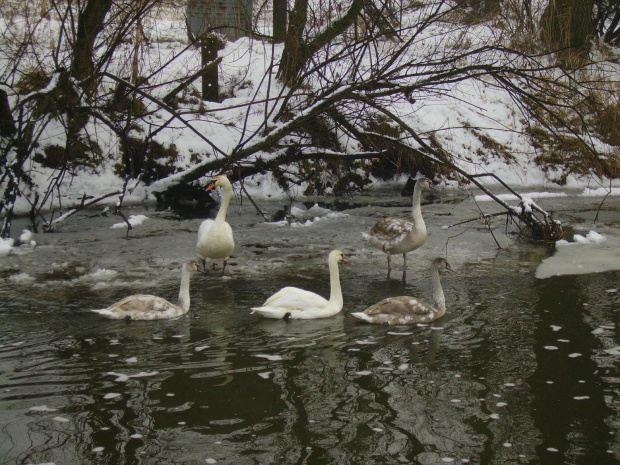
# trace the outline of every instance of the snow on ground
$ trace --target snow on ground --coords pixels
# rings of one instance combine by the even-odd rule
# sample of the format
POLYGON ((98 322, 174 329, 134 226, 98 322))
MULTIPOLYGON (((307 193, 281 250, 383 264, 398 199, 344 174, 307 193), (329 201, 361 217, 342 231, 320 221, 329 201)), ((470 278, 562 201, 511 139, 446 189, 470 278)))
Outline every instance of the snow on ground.
MULTIPOLYGON (((524 134, 525 121, 520 114, 510 94, 482 80, 464 80, 432 94, 416 95, 412 103, 401 103, 394 106, 393 111, 421 134, 433 133, 449 152, 453 154, 461 167, 471 173, 494 173, 518 191, 530 185, 541 191, 554 185, 549 174, 542 171, 533 161, 537 153, 524 134), (495 140, 515 157, 510 164, 483 146, 479 134, 495 140)), ((186 170, 194 163, 202 163, 225 156, 265 123, 266 111, 258 108, 246 114, 243 107, 252 97, 259 100, 279 94, 281 87, 277 80, 269 79, 268 85, 264 83, 265 72, 282 54, 282 45, 242 38, 228 43, 220 53, 220 87, 229 97, 218 103, 203 102, 205 114, 187 115, 187 120, 195 130, 191 130, 178 120, 157 134, 156 140, 163 144, 174 144, 179 152, 175 164, 179 170, 186 170), (244 132, 235 126, 238 121, 244 121, 244 132)), ((173 8, 145 20, 144 27, 151 43, 141 51, 143 72, 162 98, 170 89, 170 85, 157 88, 157 84, 184 77, 200 66, 200 49, 187 47, 187 35, 183 9, 173 8), (166 67, 161 70, 161 63, 169 63, 166 67)), ((447 34, 436 25, 429 28, 401 58, 403 62, 422 63, 437 50, 466 43, 473 47, 494 42, 496 31, 481 23, 465 34, 447 34)), ((83 173, 76 177, 66 176, 61 189, 63 207, 67 208, 80 202, 84 195, 96 196, 122 189, 124 180, 116 176, 113 162, 97 167, 97 172, 83 173)), ((117 159, 119 155, 119 138, 104 126, 91 121, 84 131, 98 136, 105 159, 117 159)), ((281 198, 286 196, 270 176, 258 175, 252 180, 248 180, 245 187, 254 198, 281 198)), ((47 53, 43 48, 59 35, 59 23, 53 16, 41 18, 38 30, 41 57, 47 57, 49 70, 57 65, 50 60, 56 50, 47 53)), ((59 121, 52 121, 45 129, 41 144, 64 144, 64 129, 59 121)), ((35 181, 39 195, 46 190, 50 179, 57 178, 53 169, 37 167, 35 181)), ((127 203, 153 199, 151 190, 140 184, 124 197, 127 203)), ((120 76, 128 75, 128 63, 125 57, 130 55, 132 44, 124 44, 126 54, 120 53, 123 59, 112 63, 110 71, 120 76)), ((568 176, 565 187, 582 189, 598 182, 593 179, 568 176)), ((149 117, 148 123, 158 125, 171 117, 166 111, 158 110, 149 117)), ((30 211, 30 203, 23 198, 17 201, 15 211, 20 214, 30 211)), ((606 195, 603 185, 599 184, 588 195, 606 195)), ((262 17, 258 24, 269 34, 270 21, 262 17)), ((287 194, 301 197, 304 186, 287 194)), ((359 72, 371 71, 371 66, 363 62, 359 72)), ((119 198, 111 196, 102 204, 114 204, 119 198)), ((343 146, 356 150, 347 140, 341 140, 343 146)), ((415 23, 417 17, 402 18, 415 23)), ((615 189, 620 191, 620 183, 615 183, 615 189)), ((276 154, 260 154, 268 158, 276 154)), ((157 187, 166 188, 165 182, 157 187)), ((195 83, 192 91, 198 91, 195 83)))

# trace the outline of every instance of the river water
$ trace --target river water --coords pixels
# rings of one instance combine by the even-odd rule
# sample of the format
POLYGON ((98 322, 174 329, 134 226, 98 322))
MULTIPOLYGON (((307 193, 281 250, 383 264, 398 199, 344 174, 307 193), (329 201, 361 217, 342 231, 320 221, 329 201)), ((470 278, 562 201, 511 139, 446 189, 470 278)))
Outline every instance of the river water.
MULTIPOLYGON (((216 272, 191 277, 191 313, 174 321, 144 322, 109 321, 91 312, 132 293, 150 293, 176 300, 182 262, 194 257, 197 228, 207 212, 135 205, 124 213, 148 217, 126 236, 126 228, 111 229, 121 218, 94 210, 81 212, 62 222, 54 233, 34 235, 36 246, 17 247, 0 258, 0 462, 4 464, 271 464, 389 464, 393 463, 560 464, 620 464, 620 386, 618 334, 620 271, 583 272, 582 261, 599 262, 619 254, 620 207, 616 198, 607 200, 592 226, 601 199, 570 196, 538 200, 566 225, 567 239, 595 230, 607 239, 604 243, 567 245, 549 277, 536 277, 541 264, 557 261, 561 247, 517 241, 501 219, 488 227, 476 222, 448 227, 479 215, 479 206, 461 189, 424 192, 423 211, 430 235, 425 246, 409 254, 407 279, 402 280, 402 257, 392 258, 394 268, 388 280, 386 256, 368 246, 361 236, 379 217, 410 215, 410 200, 387 188, 340 200, 316 199, 323 209, 302 212, 315 203, 295 203, 298 218, 291 223, 267 224, 247 200, 232 202, 228 217, 238 245, 224 279, 216 272), (430 300, 429 260, 445 255, 457 273, 441 276, 449 314, 431 327, 379 326, 363 324, 348 315, 391 295, 415 295, 430 300), (266 320, 248 311, 283 286, 292 285, 328 295, 327 253, 336 247, 344 251, 350 263, 339 266, 345 304, 343 312, 326 320, 266 320)), ((271 215, 285 205, 279 201, 262 201, 259 205, 271 215)), ((485 213, 497 210, 492 203, 479 203, 485 213)))

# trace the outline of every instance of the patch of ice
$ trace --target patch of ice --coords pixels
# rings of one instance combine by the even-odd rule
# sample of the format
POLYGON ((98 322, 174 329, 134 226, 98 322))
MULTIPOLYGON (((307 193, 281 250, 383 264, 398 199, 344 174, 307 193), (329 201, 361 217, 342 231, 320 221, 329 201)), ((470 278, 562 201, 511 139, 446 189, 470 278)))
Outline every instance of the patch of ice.
POLYGON ((35 280, 35 278, 26 273, 19 273, 17 274, 11 275, 8 279, 10 282, 18 284, 32 284, 35 280))
POLYGON ((262 372, 258 373, 258 376, 264 379, 269 379, 269 378, 272 373, 273 372, 269 371, 267 372, 262 372))
POLYGON ((133 356, 135 357, 131 357, 125 360, 126 363, 131 363, 129 364, 137 363, 137 357, 133 356))
POLYGON ((40 405, 42 406, 36 406, 30 407, 29 411, 34 412, 54 412, 58 410, 54 408, 50 408, 45 405, 40 405))
POLYGON ((14 239, 10 238, 1 238, 0 236, 0 255, 8 255, 11 251, 13 247, 14 241, 14 239))
MULTIPOLYGON (((131 215, 128 220, 129 224, 133 227, 140 225, 147 219, 149 218, 144 215, 131 215)), ((127 227, 127 223, 123 222, 121 223, 116 223, 111 226, 110 229, 128 228, 127 227)))
POLYGON ((536 271, 535 276, 540 279, 545 279, 553 276, 568 275, 575 275, 620 270, 620 244, 619 237, 608 234, 604 236, 595 231, 591 231, 584 236, 578 234, 574 235, 574 242, 561 241, 556 243, 557 247, 554 254, 541 262, 536 271))
POLYGON ((609 354, 611 355, 620 356, 620 346, 616 346, 616 347, 609 349, 605 349, 604 351, 609 354))
POLYGON ((553 346, 549 345, 550 346, 544 346, 544 349, 549 350, 558 350, 558 347, 557 346, 553 346))
POLYGON ((257 354, 253 356, 260 358, 264 358, 270 361, 279 361, 283 360, 283 357, 279 355, 259 354, 257 354))
POLYGON ((361 371, 356 372, 353 374, 360 376, 368 376, 372 374, 372 372, 371 371, 363 370, 361 371))
POLYGON ((122 395, 119 393, 106 393, 103 398, 107 400, 108 399, 112 399, 120 397, 122 395))
POLYGON ((57 416, 53 418, 53 420, 58 422, 65 423, 70 422, 70 420, 68 418, 59 416, 57 416))
POLYGON ((553 331, 556 332, 562 329, 562 327, 560 326, 554 325, 550 325, 553 331))

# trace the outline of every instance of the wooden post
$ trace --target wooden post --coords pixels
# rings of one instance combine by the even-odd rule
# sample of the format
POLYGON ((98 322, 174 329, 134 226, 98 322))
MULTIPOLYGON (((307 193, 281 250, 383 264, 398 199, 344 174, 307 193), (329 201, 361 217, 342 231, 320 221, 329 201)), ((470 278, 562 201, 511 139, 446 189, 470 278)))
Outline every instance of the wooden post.
POLYGON ((273 0, 273 37, 275 42, 282 42, 286 36, 287 18, 287 0, 273 0))
MULTIPOLYGON (((215 102, 219 102, 218 69, 217 65, 206 69, 202 76, 202 96, 203 100, 215 102)), ((216 36, 212 35, 205 38, 201 43, 201 60, 203 68, 208 63, 217 59, 217 57, 219 46, 219 42, 216 36)))

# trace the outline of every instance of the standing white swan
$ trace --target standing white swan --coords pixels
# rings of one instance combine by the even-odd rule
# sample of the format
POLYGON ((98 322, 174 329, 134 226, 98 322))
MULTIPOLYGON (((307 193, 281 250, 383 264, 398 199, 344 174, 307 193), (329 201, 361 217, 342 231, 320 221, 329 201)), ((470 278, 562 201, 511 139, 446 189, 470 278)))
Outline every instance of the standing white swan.
POLYGON ((330 277, 330 299, 328 300, 314 293, 295 287, 285 287, 267 299, 261 307, 252 308, 252 313, 257 313, 267 318, 282 319, 313 319, 330 317, 340 312, 343 307, 343 298, 340 284, 338 262, 348 263, 343 254, 340 250, 334 250, 329 254, 328 261, 330 277))
POLYGON ((232 228, 226 221, 226 216, 232 193, 232 187, 230 182, 226 176, 222 175, 217 175, 206 189, 207 191, 219 186, 223 187, 223 194, 219 210, 215 219, 216 220, 208 219, 202 222, 199 228, 196 248, 198 255, 203 259, 203 270, 205 270, 206 263, 206 259, 224 259, 221 275, 223 275, 230 256, 233 252, 235 247, 232 228))
POLYGON ((407 268, 406 254, 422 246, 426 240, 427 236, 426 226, 421 211, 421 196, 422 188, 431 188, 431 180, 425 177, 422 177, 416 181, 413 193, 412 208, 412 221, 391 217, 384 218, 378 221, 371 230, 369 234, 362 233, 372 246, 383 251, 387 254, 388 268, 388 278, 391 268, 391 254, 403 254, 404 263, 403 270, 407 268))
POLYGON ((139 294, 129 296, 114 304, 105 309, 98 309, 92 311, 107 318, 114 319, 139 320, 148 320, 169 319, 178 317, 188 312, 190 307, 190 295, 189 291, 191 272, 197 271, 197 265, 195 261, 188 261, 183 265, 180 289, 177 304, 173 304, 158 296, 139 294))
POLYGON ((401 325, 431 322, 445 315, 446 309, 445 298, 440 280, 439 271, 441 270, 454 271, 446 260, 440 257, 433 260, 431 266, 431 272, 433 288, 433 298, 434 304, 432 306, 415 297, 403 296, 387 298, 369 307, 362 312, 351 313, 352 316, 368 323, 396 325, 401 325))

